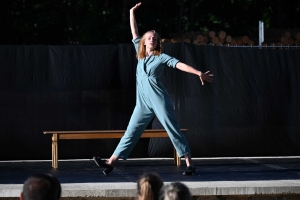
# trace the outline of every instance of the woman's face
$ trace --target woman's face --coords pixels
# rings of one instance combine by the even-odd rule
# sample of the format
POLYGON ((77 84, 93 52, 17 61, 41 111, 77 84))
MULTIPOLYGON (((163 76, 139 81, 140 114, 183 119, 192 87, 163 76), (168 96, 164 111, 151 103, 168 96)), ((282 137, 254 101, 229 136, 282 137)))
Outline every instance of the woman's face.
POLYGON ((147 34, 146 32, 145 39, 144 45, 145 45, 147 49, 154 50, 156 47, 158 43, 158 38, 157 34, 156 34, 152 32, 148 32, 147 34))

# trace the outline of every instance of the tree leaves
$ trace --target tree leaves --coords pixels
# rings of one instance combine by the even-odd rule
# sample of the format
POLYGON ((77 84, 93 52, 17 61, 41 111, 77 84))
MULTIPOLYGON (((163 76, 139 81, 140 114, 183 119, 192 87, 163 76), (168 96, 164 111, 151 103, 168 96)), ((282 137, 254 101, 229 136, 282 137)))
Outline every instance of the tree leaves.
MULTIPOLYGON (((128 43, 132 40, 129 25, 129 9, 138 2, 131 0, 105 0, 101 1, 93 0, 2 0, 0 3, 0 24, 3 31, 0 34, 0 44, 46 44, 53 45, 76 44, 97 44, 128 43)), ((213 30, 218 31, 223 30, 232 35, 250 35, 254 30, 258 28, 258 21, 263 20, 266 28, 300 28, 300 2, 295 0, 290 1, 276 0, 278 1, 259 0, 225 0, 221 1, 213 0, 166 0, 162 1, 144 0, 141 7, 136 14, 139 30, 141 34, 148 30, 153 29, 160 33, 162 37, 168 38, 174 34, 195 31, 213 30)))

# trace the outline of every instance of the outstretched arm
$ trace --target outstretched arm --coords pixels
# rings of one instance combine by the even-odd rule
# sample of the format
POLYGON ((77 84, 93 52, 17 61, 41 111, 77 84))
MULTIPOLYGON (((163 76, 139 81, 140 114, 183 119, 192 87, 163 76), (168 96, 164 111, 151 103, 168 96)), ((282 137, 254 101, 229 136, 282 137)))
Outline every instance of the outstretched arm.
POLYGON ((211 82, 213 81, 213 74, 208 73, 211 71, 208 71, 204 73, 200 71, 199 71, 192 67, 184 63, 180 62, 179 61, 176 65, 176 69, 177 68, 183 71, 197 75, 198 75, 201 81, 202 85, 204 85, 204 81, 211 82))
POLYGON ((137 38, 139 36, 138 29, 135 17, 135 10, 142 4, 140 3, 137 4, 133 7, 130 9, 130 25, 133 39, 137 38))

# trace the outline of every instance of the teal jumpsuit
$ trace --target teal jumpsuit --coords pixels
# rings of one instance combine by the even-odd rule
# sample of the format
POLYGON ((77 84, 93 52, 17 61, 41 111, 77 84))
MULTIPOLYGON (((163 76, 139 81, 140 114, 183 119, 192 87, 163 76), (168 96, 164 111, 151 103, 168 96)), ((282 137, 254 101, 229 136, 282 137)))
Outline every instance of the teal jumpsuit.
MULTIPOLYGON (((138 141, 143 132, 155 114, 167 132, 177 152, 180 157, 191 152, 186 138, 180 130, 175 115, 172 102, 167 91, 160 81, 159 78, 165 66, 176 68, 174 67, 180 61, 163 53, 158 56, 152 55, 146 58, 140 59, 138 61, 136 72, 136 104, 125 134, 121 139, 114 153, 117 156, 125 160, 127 159, 130 153, 138 141)), ((132 40, 134 44, 136 51, 138 50, 138 44, 141 38, 137 38, 132 40)))

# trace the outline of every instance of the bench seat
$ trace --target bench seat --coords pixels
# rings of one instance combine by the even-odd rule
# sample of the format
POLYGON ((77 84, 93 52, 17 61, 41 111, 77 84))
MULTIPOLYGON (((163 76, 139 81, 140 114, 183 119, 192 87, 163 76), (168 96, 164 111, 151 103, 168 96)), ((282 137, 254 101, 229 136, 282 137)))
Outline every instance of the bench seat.
MULTIPOLYGON (((118 139, 122 138, 125 132, 125 130, 92 130, 88 131, 45 131, 42 133, 47 134, 51 134, 52 136, 52 166, 54 169, 58 169, 58 141, 60 140, 77 139, 118 139)), ((141 137, 142 138, 165 138, 169 137, 165 129, 146 129, 143 133, 141 137)), ((177 167, 181 165, 181 161, 180 156, 179 158, 176 151, 174 147, 174 163, 177 167)), ((187 129, 179 129, 183 132, 187 131, 187 129)))

